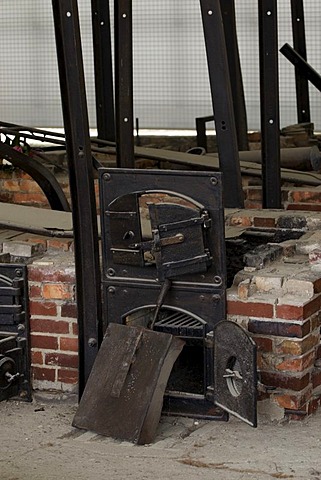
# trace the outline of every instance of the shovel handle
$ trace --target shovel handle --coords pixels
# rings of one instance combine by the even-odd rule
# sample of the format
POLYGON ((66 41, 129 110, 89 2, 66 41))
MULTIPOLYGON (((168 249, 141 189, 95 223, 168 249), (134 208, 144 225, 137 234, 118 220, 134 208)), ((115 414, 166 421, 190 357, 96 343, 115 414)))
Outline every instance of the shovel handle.
POLYGON ((152 331, 153 330, 159 314, 159 312, 164 302, 166 296, 170 288, 172 283, 170 279, 165 279, 164 283, 162 285, 160 293, 157 300, 156 307, 153 319, 149 327, 152 331))

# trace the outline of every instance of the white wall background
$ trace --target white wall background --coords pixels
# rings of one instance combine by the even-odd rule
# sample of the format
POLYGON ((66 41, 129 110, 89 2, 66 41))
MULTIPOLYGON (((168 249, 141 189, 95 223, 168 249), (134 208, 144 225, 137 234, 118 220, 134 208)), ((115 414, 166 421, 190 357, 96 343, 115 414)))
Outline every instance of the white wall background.
MULTIPOLYGON (((199 4, 199 0, 133 0, 134 48, 134 115, 140 119, 140 128, 194 129, 194 117, 211 114, 211 102, 199 4)), ((0 0, 0 120, 42 127, 62 127, 62 118, 51 4, 51 0, 0 0)), ((249 129, 260 129, 257 11, 257 0, 236 0, 238 31, 247 107, 249 129)), ((91 0, 79 0, 83 49, 85 64, 88 106, 91 126, 95 128, 95 108, 91 28, 91 0)), ((308 60, 321 74, 321 31, 320 27, 321 13, 321 2, 317 0, 305 0, 305 8, 308 60)), ((280 78, 281 126, 296 123, 294 69, 280 53, 280 78)), ((291 30, 290 0, 279 0, 279 46, 287 42, 293 45, 291 30)), ((311 85, 310 92, 312 118, 317 129, 321 131, 321 94, 311 85)))

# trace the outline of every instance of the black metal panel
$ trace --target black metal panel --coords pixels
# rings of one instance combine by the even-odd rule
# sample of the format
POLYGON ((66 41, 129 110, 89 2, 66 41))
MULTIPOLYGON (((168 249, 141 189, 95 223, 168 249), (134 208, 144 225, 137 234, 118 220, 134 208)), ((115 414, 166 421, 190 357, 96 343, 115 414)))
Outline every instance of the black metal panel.
POLYGON ((92 10, 93 43, 94 53, 95 81, 96 103, 96 109, 98 138, 115 142, 114 100, 113 91, 112 52, 111 43, 110 15, 109 6, 109 0, 91 0, 92 10))
MULTIPOLYGON (((306 43, 305 29, 304 10, 303 0, 291 0, 291 8, 292 28, 294 49, 300 54, 303 59, 307 60, 306 43)), ((310 113, 310 108, 309 95, 308 80, 296 68, 295 72, 296 88, 297 112, 298 123, 311 122, 310 113)))
POLYGON ((133 110, 133 61, 132 38, 132 0, 118 0, 114 2, 115 23, 115 80, 116 134, 117 166, 124 168, 134 168, 134 142, 133 131, 134 127, 133 110))
POLYGON ((257 427, 257 376, 256 345, 244 329, 234 322, 224 321, 214 327, 214 398, 215 404, 253 426, 257 427))
MULTIPOLYGON (((225 295, 222 289, 212 286, 206 286, 199 284, 193 286, 185 284, 173 282, 172 286, 166 296, 162 308, 185 313, 206 322, 205 330, 206 334, 214 325, 225 318, 225 295)), ((109 320, 117 323, 124 323, 126 316, 141 309, 155 309, 157 300, 161 287, 157 282, 123 282, 108 280, 104 284, 104 292, 106 300, 106 305, 107 315, 109 320)))
POLYGON ((224 203, 225 207, 229 207, 244 208, 244 199, 239 161, 237 140, 229 71, 224 32, 220 6, 220 0, 200 0, 206 49, 213 109, 214 113, 217 140, 220 164, 220 168, 223 174, 224 194, 224 203))
MULTIPOLYGON (((134 265, 126 265, 116 264, 111 250, 112 246, 111 229, 112 229, 110 212, 114 210, 114 205, 122 198, 133 192, 140 195, 162 193, 176 197, 182 201, 189 201, 195 205, 195 215, 198 209, 208 212, 212 227, 204 230, 206 244, 214 260, 206 272, 190 275, 184 275, 174 280, 182 284, 208 284, 219 293, 223 292, 225 288, 225 256, 224 225, 222 201, 222 195, 221 174, 210 172, 157 171, 153 170, 101 169, 100 171, 100 185, 102 220, 103 269, 104 273, 104 280, 109 282, 124 281, 129 278, 149 281, 157 285, 157 272, 155 266, 151 265, 147 268, 134 265)), ((132 206, 129 202, 128 211, 131 211, 132 206)))
POLYGON ((224 28, 225 37, 231 85, 235 122, 237 136, 238 148, 239 151, 249 150, 248 137, 247 116, 246 112, 245 99, 241 67, 238 44, 237 35, 235 11, 235 0, 220 0, 221 9, 224 28))
POLYGON ((79 391, 81 395, 97 354, 101 336, 101 307, 100 276, 97 221, 90 140, 81 47, 77 0, 53 0, 53 6, 59 73, 68 161, 74 233, 77 298, 79 335, 79 391))
POLYGON ((279 96, 278 59, 278 40, 277 17, 277 0, 258 0, 259 14, 259 32, 260 54, 260 84, 261 106, 261 134, 262 164, 263 190, 263 208, 281 208, 281 180, 280 157, 280 137, 279 96))
POLYGON ((280 51, 295 67, 299 72, 303 75, 321 92, 321 77, 317 71, 313 69, 311 65, 304 60, 289 44, 284 44, 280 51))
POLYGON ((30 365, 29 326, 28 294, 27 269, 26 265, 15 264, 0 264, 0 401, 13 396, 18 396, 23 400, 31 401, 30 365))

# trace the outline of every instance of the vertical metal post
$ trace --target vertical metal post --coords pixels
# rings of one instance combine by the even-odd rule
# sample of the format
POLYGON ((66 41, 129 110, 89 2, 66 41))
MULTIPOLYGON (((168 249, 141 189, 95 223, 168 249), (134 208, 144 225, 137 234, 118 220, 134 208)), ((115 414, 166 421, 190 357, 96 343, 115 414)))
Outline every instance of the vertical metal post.
POLYGON ((279 95, 278 62, 278 42, 277 19, 277 0, 258 0, 259 12, 259 35, 260 57, 260 86, 261 108, 261 124, 263 195, 263 208, 281 208, 281 184, 280 161, 280 142, 279 95))
MULTIPOLYGON (((206 125, 206 117, 197 117, 195 120, 196 124, 197 144, 198 147, 204 148, 206 152, 207 150, 207 144, 206 125)), ((211 118, 213 121, 214 119, 213 115, 212 117, 207 117, 207 118, 211 118)))
POLYGON ((220 165, 220 168, 223 174, 224 196, 224 203, 225 207, 244 208, 244 201, 236 132, 231 89, 224 30, 220 6, 220 0, 200 0, 206 49, 213 109, 214 115, 220 165))
POLYGON ((235 12, 235 0, 220 0, 221 9, 224 29, 230 77, 236 129, 238 145, 238 151, 249 150, 248 137, 248 132, 246 108, 240 59, 237 36, 235 12))
MULTIPOLYGON (((294 50, 305 60, 307 60, 306 41, 305 30, 304 11, 303 0, 291 0, 291 9, 292 27, 294 50)), ((296 93, 297 107, 297 113, 298 123, 311 122, 310 112, 309 89, 308 80, 295 68, 296 93)))
POLYGON ((133 59, 132 36, 132 0, 115 0, 114 4, 115 22, 115 90, 116 124, 116 138, 117 166, 123 168, 134 168, 134 142, 133 131, 134 127, 133 110, 133 59))
POLYGON ((92 163, 83 66, 81 47, 77 0, 52 0, 61 93, 68 161, 75 249, 76 282, 79 334, 79 395, 82 393, 97 354, 101 335, 101 313, 100 274, 98 244, 97 221, 92 163))
POLYGON ((112 50, 111 45, 110 17, 109 0, 91 0, 92 10, 92 21, 93 41, 94 59, 95 81, 96 105, 96 110, 98 138, 110 141, 115 141, 114 97, 113 92, 112 50))

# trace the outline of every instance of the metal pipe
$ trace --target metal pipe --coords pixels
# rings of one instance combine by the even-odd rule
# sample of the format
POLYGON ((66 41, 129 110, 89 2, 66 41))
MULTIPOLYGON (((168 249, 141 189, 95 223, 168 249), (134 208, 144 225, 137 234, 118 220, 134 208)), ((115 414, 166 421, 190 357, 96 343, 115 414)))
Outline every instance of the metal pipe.
POLYGON ((321 92, 321 77, 317 71, 313 69, 311 65, 302 58, 302 56, 293 49, 290 45, 286 43, 280 50, 280 51, 295 67, 299 72, 303 75, 321 92))
POLYGON ((69 239, 73 238, 73 231, 65 230, 62 231, 58 230, 52 230, 44 228, 38 227, 29 227, 20 225, 15 223, 0 221, 0 229, 8 229, 22 232, 26 232, 38 235, 41 235, 49 237, 62 238, 69 238, 69 239))
MULTIPOLYGON (((286 168, 300 170, 308 170, 321 171, 321 153, 316 145, 311 147, 306 147, 286 148, 280 150, 280 164, 282 168, 286 168)), ((256 151, 239 152, 239 157, 241 161, 257 163, 261 163, 262 161, 261 150, 254 150, 256 151)))

